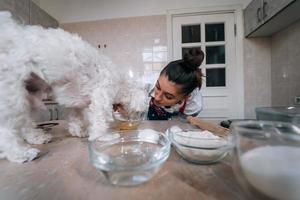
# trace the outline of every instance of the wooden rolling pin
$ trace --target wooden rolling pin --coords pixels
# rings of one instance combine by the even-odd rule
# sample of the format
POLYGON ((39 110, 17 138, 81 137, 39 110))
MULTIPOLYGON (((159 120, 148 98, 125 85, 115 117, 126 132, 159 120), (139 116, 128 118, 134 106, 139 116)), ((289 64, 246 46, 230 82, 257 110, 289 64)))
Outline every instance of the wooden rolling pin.
POLYGON ((228 135, 229 133, 229 129, 219 126, 213 123, 209 122, 205 120, 203 120, 197 117, 188 116, 187 119, 187 121, 193 125, 195 125, 199 127, 200 129, 207 130, 221 137, 224 137, 228 135))

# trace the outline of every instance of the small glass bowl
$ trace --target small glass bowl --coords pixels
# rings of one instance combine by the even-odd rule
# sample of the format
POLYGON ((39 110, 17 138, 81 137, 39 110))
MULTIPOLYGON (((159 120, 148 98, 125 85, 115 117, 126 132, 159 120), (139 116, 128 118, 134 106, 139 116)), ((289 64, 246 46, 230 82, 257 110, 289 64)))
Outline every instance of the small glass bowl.
POLYGON ((232 147, 233 142, 232 138, 229 133, 226 137, 219 137, 214 135, 214 137, 210 138, 206 136, 200 135, 203 130, 199 129, 175 129, 169 128, 167 132, 170 140, 173 145, 174 145, 177 152, 180 155, 186 160, 193 163, 200 164, 210 164, 215 163, 219 161, 225 157, 232 147))
POLYGON ((145 112, 134 112, 127 114, 129 113, 115 111, 114 113, 113 111, 113 117, 116 124, 116 128, 119 130, 133 130, 137 129, 140 123, 144 120, 145 116, 145 112))
POLYGON ((161 133, 150 129, 143 130, 137 130, 113 132, 98 138, 89 144, 89 150, 90 160, 93 165, 104 174, 111 184, 123 186, 127 186, 138 185, 151 179, 159 170, 162 165, 167 159, 170 153, 170 143, 167 137, 161 133))

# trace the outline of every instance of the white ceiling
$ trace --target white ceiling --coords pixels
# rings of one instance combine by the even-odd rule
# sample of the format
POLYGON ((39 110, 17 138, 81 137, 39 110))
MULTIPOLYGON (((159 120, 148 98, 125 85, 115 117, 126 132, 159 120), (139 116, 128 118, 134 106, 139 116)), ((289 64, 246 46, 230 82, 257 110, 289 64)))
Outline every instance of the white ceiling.
POLYGON ((35 2, 42 8, 48 12, 52 16, 57 19, 61 23, 65 23, 106 19, 128 17, 138 16, 161 15, 166 14, 167 9, 177 9, 199 7, 216 6, 220 6, 238 4, 242 5, 244 7, 249 4, 250 0, 32 0, 35 2))

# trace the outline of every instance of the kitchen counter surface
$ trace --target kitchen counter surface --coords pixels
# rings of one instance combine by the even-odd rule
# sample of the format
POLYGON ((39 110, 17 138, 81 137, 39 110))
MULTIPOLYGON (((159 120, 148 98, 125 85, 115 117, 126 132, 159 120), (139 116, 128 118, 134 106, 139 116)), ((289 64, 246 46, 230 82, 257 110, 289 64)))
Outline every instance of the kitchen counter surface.
MULTIPOLYGON (((63 124, 55 127, 50 131, 53 135, 53 139, 51 143, 42 145, 34 145, 43 152, 39 158, 31 162, 22 164, 9 162, 6 160, 0 160, 0 200, 34 200, 38 199, 45 200, 76 200, 82 199, 86 200, 99 199, 116 200, 120 199, 141 200, 190 200, 194 199, 213 200, 242 200, 247 199, 244 193, 236 181, 231 166, 231 157, 227 156, 224 160, 216 164, 210 165, 197 165, 189 163, 182 159, 173 149, 169 158, 156 176, 144 184, 133 187, 119 187, 110 185, 106 180, 102 173, 98 171, 89 163, 88 152, 88 142, 87 138, 79 138, 71 137, 64 128, 63 124)), ((165 132, 166 128, 179 122, 174 121, 146 121, 141 124, 140 128, 152 128, 158 131, 165 132)))

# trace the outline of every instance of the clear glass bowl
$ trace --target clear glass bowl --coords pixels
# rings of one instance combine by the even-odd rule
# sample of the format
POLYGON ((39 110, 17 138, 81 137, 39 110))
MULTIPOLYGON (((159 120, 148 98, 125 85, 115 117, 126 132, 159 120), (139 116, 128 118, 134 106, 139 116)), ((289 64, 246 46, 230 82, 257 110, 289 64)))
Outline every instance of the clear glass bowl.
POLYGON ((102 172, 111 183, 115 185, 130 186, 139 184, 147 181, 153 177, 159 170, 161 166, 167 159, 170 153, 170 143, 167 137, 161 133, 150 129, 143 130, 137 130, 113 132, 98 138, 89 144, 90 161, 96 168, 102 172))
POLYGON ((229 133, 226 137, 210 136, 209 138, 206 131, 205 135, 200 133, 204 131, 200 129, 177 129, 169 128, 167 132, 170 140, 173 145, 174 145, 177 152, 180 155, 186 160, 193 163, 200 164, 210 164, 215 163, 219 161, 225 157, 232 147, 232 138, 229 133))
POLYGON ((300 128, 290 123, 265 121, 251 121, 246 121, 233 122, 231 129, 234 135, 236 147, 234 150, 233 159, 233 167, 237 180, 248 195, 250 199, 266 199, 289 200, 298 200, 300 197, 300 128))
POLYGON ((129 113, 123 112, 119 112, 115 111, 117 112, 113 112, 113 117, 115 122, 115 126, 117 130, 133 130, 137 129, 140 123, 144 120, 145 116, 145 112, 133 112, 129 113))
POLYGON ((293 123, 297 125, 300 125, 300 106, 279 106, 277 107, 259 107, 255 109, 256 114, 256 118, 259 120, 271 121, 275 121, 288 122, 293 123))

